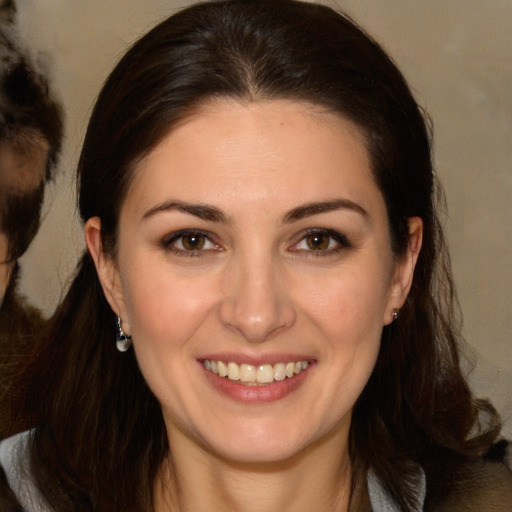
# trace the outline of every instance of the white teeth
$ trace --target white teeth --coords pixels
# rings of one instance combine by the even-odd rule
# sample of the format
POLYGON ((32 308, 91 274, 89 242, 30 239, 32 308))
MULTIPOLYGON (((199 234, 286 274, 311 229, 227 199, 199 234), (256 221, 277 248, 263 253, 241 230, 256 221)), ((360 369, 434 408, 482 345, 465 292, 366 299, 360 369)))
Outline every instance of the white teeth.
MULTIPOLYGON (((257 372, 256 368, 252 365, 246 364, 242 364, 240 367, 240 380, 243 382, 252 382, 256 381, 257 372)), ((231 364, 235 364, 237 363, 233 363, 231 364)))
POLYGON ((277 381, 281 381, 285 379, 286 377, 286 365, 283 363, 279 363, 275 365, 274 366, 274 374, 273 378, 277 381))
POLYGON ((270 383, 274 381, 273 377, 274 371, 273 367, 269 364, 264 364, 266 365, 261 365, 258 367, 257 376, 257 382, 262 383, 270 383))
POLYGON ((206 370, 218 375, 234 381, 239 381, 250 384, 267 384, 276 381, 282 381, 287 378, 291 378, 296 375, 307 369, 309 365, 309 361, 300 361, 284 363, 278 363, 274 365, 267 364, 263 364, 256 366, 244 363, 240 365, 232 361, 228 362, 211 360, 204 360, 203 364, 206 370))
POLYGON ((220 361, 217 362, 218 373, 220 377, 225 377, 228 375, 228 371, 227 366, 224 362, 220 361))
POLYGON ((239 380, 240 378, 240 368, 236 363, 230 362, 229 362, 227 367, 228 369, 227 375, 230 380, 239 380))

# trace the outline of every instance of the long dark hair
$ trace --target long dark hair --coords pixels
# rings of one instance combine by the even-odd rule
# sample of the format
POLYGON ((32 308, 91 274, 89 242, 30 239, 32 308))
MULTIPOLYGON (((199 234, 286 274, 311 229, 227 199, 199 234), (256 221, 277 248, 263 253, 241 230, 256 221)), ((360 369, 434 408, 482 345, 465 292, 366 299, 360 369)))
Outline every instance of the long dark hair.
MULTIPOLYGON (((78 166, 79 209, 83 221, 98 215, 101 219, 104 251, 115 256, 119 212, 137 164, 177 124, 205 101, 217 97, 251 100, 289 99, 314 103, 355 122, 365 136, 374 177, 386 202, 393 251, 398 258, 407 251, 407 217, 418 216, 424 220, 424 238, 411 292, 396 323, 383 329, 381 351, 374 371, 355 408, 350 438, 350 455, 356 475, 363 475, 371 465, 404 512, 410 510, 416 498, 409 484, 411 468, 419 463, 428 472, 435 457, 452 453, 468 457, 485 451, 498 433, 493 408, 473 399, 460 369, 455 301, 449 263, 436 210, 436 186, 431 160, 430 130, 401 73, 380 46, 350 20, 327 7, 288 0, 232 1, 201 2, 167 19, 138 41, 124 56, 105 83, 92 115, 78 166), (479 427, 479 412, 486 409, 491 426, 479 427)), ((57 511, 136 511, 152 509, 152 491, 158 469, 169 450, 159 405, 147 387, 132 352, 121 356, 114 348, 114 316, 103 295, 90 255, 85 254, 78 266, 76 276, 47 333, 23 371, 17 387, 21 396, 15 428, 35 426, 30 450, 34 478, 50 506, 57 511)))

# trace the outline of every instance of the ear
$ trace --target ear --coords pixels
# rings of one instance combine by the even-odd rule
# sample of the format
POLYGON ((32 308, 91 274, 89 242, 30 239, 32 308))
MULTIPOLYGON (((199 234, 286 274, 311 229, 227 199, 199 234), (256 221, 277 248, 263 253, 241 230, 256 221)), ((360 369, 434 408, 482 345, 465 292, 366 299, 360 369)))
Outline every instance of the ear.
POLYGON ((408 225, 409 239, 408 248, 406 254, 396 261, 393 278, 391 285, 388 302, 384 319, 384 325, 388 325, 394 320, 393 313, 398 311, 404 303, 410 290, 413 280, 414 271, 421 247, 423 234, 423 222, 421 218, 417 217, 410 217, 407 221, 408 225))
POLYGON ((98 217, 92 217, 85 222, 84 232, 86 243, 90 254, 94 262, 96 269, 104 294, 114 313, 122 319, 123 329, 126 333, 130 333, 124 297, 124 293, 117 265, 113 257, 104 253, 102 246, 101 231, 101 219, 98 217))

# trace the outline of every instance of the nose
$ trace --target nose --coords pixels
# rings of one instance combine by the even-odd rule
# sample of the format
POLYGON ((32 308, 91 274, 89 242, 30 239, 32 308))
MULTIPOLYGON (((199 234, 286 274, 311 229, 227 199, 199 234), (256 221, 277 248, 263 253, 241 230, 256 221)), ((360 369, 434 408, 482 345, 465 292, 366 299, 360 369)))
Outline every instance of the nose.
POLYGON ((257 262, 252 258, 241 258, 236 261, 232 261, 226 270, 223 280, 224 295, 220 307, 220 320, 224 326, 240 335, 249 342, 255 343, 264 342, 292 326, 296 320, 296 310, 286 288, 285 280, 278 264, 273 264, 271 256, 257 262))

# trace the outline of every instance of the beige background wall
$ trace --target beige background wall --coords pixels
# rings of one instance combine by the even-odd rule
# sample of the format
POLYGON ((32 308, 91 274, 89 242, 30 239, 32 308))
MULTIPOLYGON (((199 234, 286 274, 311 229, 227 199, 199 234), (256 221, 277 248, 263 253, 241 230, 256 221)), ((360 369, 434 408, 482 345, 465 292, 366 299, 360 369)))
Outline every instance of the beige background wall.
MULTIPOLYGON (((465 336, 476 351, 478 364, 471 380, 478 394, 491 397, 504 416, 507 436, 512 437, 512 257, 512 73, 512 0, 339 0, 335 4, 349 13, 387 48, 404 72, 420 102, 433 117, 435 132, 435 161, 448 198, 447 228, 465 323, 465 336)), ((65 147, 58 176, 47 197, 45 219, 39 235, 23 261, 23 290, 34 303, 49 313, 54 307, 83 247, 81 231, 74 208, 73 172, 90 109, 101 83, 126 46, 163 17, 189 2, 182 0, 18 0, 20 26, 36 56, 40 50, 51 55, 54 84, 64 104, 67 120, 65 147)))

